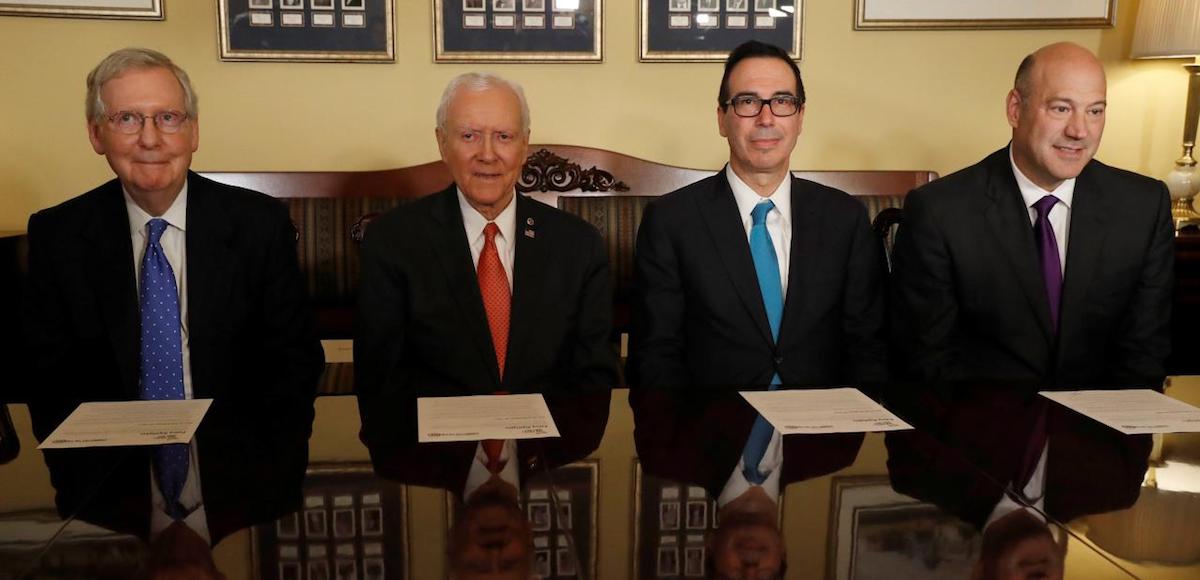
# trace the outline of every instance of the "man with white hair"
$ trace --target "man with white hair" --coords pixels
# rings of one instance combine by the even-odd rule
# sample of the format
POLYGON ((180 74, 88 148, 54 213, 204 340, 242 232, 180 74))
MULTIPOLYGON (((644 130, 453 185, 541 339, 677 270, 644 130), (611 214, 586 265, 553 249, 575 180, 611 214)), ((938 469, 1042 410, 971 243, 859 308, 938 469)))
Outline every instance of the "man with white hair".
MULTIPOLYGON (((448 188, 388 212, 372 222, 363 242, 355 349, 355 381, 363 427, 362 438, 370 448, 378 471, 387 476, 387 457, 414 443, 411 397, 508 393, 560 393, 593 388, 606 390, 617 384, 616 354, 610 341, 612 300, 607 254, 598 231, 578 218, 515 193, 526 156, 530 133, 528 108, 520 85, 490 74, 468 73, 450 80, 438 108, 436 134, 441 155, 455 181, 448 188)), ((478 456, 492 467, 513 466, 511 443, 498 450, 486 443, 478 456)), ((595 412, 608 414, 607 404, 595 412)))
POLYGON ((199 143, 198 100, 186 73, 165 55, 148 49, 126 48, 106 56, 87 77, 87 130, 94 152, 103 155, 117 177, 84 194, 34 214, 29 221, 29 284, 25 312, 32 372, 31 409, 35 435, 42 440, 81 402, 147 399, 213 399, 192 444, 45 452, 60 512, 141 536, 154 535, 179 520, 211 542, 252 523, 272 520, 299 507, 313 413, 313 398, 324 361, 313 328, 295 248, 295 230, 282 203, 265 195, 208 180, 188 170, 199 143))

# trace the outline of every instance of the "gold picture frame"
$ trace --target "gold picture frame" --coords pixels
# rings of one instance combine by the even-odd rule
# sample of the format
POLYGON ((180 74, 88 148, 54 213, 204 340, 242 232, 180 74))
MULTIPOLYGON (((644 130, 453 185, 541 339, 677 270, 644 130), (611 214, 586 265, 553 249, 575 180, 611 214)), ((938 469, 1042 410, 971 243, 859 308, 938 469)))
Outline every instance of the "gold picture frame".
POLYGON ((433 0, 433 27, 434 63, 603 63, 603 0, 547 0, 541 1, 509 0, 433 0))
POLYGON ((23 16, 104 19, 159 20, 165 20, 163 0, 44 0, 34 5, 25 0, 0 0, 0 16, 23 16))
POLYGON ((216 0, 218 9, 218 34, 219 56, 222 61, 247 62, 330 62, 353 63, 395 63, 395 39, 394 0, 362 0, 347 6, 347 0, 336 0, 333 6, 314 6, 310 0, 304 0, 295 7, 283 7, 279 0, 272 1, 267 9, 250 8, 247 0, 216 0))
POLYGON ((1117 0, 1090 0, 1082 7, 1038 0, 957 0, 952 3, 921 0, 855 0, 855 30, 864 31, 886 30, 1017 29, 1106 28, 1115 27, 1117 0))
POLYGON ((749 40, 757 40, 783 47, 792 59, 798 61, 802 59, 804 9, 804 0, 719 0, 715 3, 685 0, 670 3, 659 0, 639 0, 639 62, 724 62, 733 48, 749 40))

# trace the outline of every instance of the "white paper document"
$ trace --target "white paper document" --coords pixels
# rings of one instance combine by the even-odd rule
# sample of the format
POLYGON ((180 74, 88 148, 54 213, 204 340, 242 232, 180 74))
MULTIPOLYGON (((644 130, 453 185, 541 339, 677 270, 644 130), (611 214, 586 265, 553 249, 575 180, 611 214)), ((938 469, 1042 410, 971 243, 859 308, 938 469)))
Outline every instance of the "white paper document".
POLYGON ((430 397, 418 399, 418 442, 474 441, 488 439, 525 439, 559 437, 559 432, 542 395, 538 394, 513 394, 452 397, 430 397))
POLYGON ((197 428, 211 404, 212 399, 192 399, 188 400, 148 400, 113 402, 88 402, 80 404, 37 448, 41 449, 153 445, 190 442, 197 428))
POLYGON ((794 434, 846 433, 888 431, 912 429, 912 427, 855 388, 833 388, 835 389, 739 392, 776 430, 785 435, 794 434))
POLYGON ((1200 409, 1149 389, 1124 390, 1041 391, 1041 395, 1119 431, 1125 434, 1138 434, 1200 432, 1200 409))

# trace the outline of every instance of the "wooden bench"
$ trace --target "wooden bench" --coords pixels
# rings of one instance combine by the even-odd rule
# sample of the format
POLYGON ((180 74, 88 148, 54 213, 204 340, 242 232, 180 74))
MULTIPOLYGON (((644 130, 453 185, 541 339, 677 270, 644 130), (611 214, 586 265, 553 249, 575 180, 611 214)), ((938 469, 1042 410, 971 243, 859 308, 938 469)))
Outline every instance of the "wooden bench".
MULTIPOLYGON (((300 261, 317 317, 318 331, 322 339, 351 339, 359 268, 357 245, 372 217, 406 201, 442 190, 453 182, 450 173, 441 160, 405 168, 358 172, 209 172, 204 175, 215 180, 256 190, 285 200, 298 231, 300 261)), ((605 150, 567 145, 532 145, 518 187, 519 192, 578 216, 595 226, 606 240, 614 279, 614 339, 627 330, 630 320, 629 297, 632 283, 634 242, 644 207, 652 199, 712 174, 715 170, 690 169, 661 164, 605 150)), ((796 171, 800 177, 844 190, 864 202, 885 246, 890 248, 893 226, 898 223, 904 194, 937 177, 930 171, 796 171)), ((332 363, 323 379, 322 393, 348 393, 352 387, 352 367, 332 363)))

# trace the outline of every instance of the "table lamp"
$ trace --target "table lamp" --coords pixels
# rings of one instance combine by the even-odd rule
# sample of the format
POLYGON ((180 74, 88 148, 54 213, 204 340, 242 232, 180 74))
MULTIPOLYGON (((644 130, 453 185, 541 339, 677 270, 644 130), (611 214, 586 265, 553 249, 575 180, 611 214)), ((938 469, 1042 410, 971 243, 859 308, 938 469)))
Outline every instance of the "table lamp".
MULTIPOLYGON (((1192 58, 1200 56, 1200 0, 1142 0, 1139 7, 1131 57, 1135 59, 1162 58, 1192 58)), ((1200 59, 1196 62, 1183 65, 1189 77, 1183 139, 1183 156, 1176 160, 1174 169, 1167 175, 1166 182, 1173 202, 1172 215, 1177 230, 1187 226, 1200 225, 1200 214, 1193 208, 1193 198, 1200 189, 1200 175, 1193 152, 1196 142, 1198 117, 1200 119, 1200 59)))

